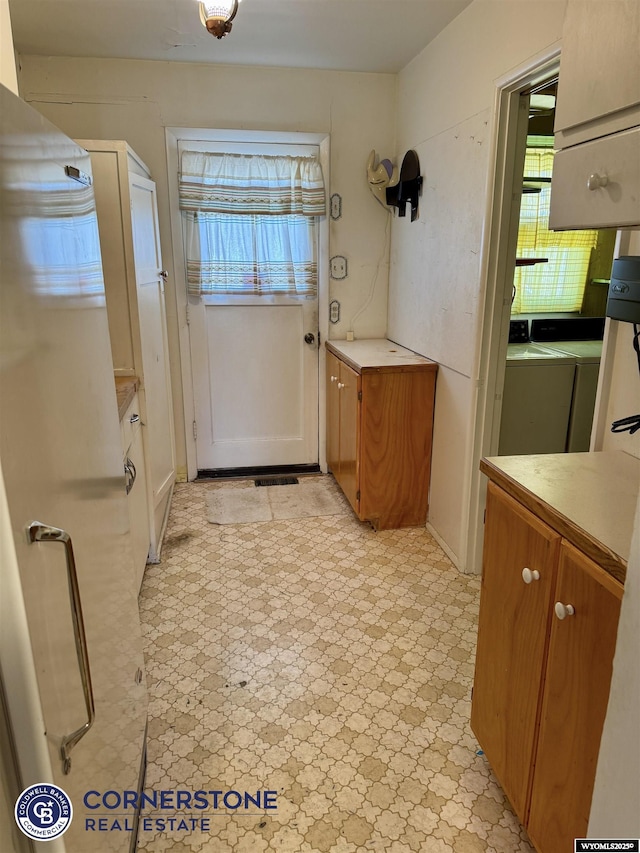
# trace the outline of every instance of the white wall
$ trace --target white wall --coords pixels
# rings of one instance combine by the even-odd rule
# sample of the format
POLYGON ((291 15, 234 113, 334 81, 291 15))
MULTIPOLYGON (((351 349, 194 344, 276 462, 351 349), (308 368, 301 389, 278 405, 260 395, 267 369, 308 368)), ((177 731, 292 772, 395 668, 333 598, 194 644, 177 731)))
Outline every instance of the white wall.
POLYGON ((18 88, 16 67, 9 7, 9 0, 0 0, 0 82, 16 94, 18 94, 18 88))
POLYGON ((640 833, 640 819, 638 813, 638 780, 640 776, 640 731, 638 725, 638 709, 640 705, 640 660, 638 656, 638 638, 640 634, 640 500, 637 506, 635 528, 621 609, 610 696, 600 749, 589 823, 588 836, 592 838, 637 838, 640 833))
POLYGON ((419 220, 411 224, 409 218, 394 220, 392 234, 388 337, 440 363, 436 396, 430 525, 464 570, 464 537, 469 499, 468 475, 472 464, 471 443, 479 365, 475 361, 480 332, 485 284, 481 276, 482 248, 491 153, 490 137, 497 80, 560 40, 566 0, 476 0, 399 74, 397 156, 412 148, 417 151, 424 180, 419 220))
MULTIPOLYGON (((240 128, 257 130, 329 133, 331 137, 331 193, 338 192, 343 198, 342 218, 330 224, 330 255, 344 254, 349 260, 349 277, 344 281, 331 283, 330 298, 341 300, 341 324, 331 327, 331 337, 344 338, 353 316, 368 299, 375 278, 375 291, 370 304, 359 317, 354 329, 357 337, 381 337, 386 333, 388 250, 385 245, 389 216, 370 194, 366 181, 366 163, 372 147, 385 157, 394 150, 396 75, 114 60, 55 58, 21 56, 20 90, 23 97, 72 138, 125 139, 148 165, 158 186, 159 211, 164 265, 171 270, 171 241, 164 127, 240 128)), ((170 281, 166 288, 179 476, 186 470, 184 425, 178 330, 185 321, 176 289, 184 284, 170 281)))

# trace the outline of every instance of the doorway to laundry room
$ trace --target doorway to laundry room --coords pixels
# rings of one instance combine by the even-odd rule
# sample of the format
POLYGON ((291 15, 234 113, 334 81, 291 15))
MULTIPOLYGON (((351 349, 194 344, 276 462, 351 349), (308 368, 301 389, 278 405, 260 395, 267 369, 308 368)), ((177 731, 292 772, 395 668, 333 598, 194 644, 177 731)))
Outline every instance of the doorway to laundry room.
POLYGON ((520 191, 515 256, 509 258, 508 272, 513 274, 506 362, 501 399, 500 423, 497 453, 503 455, 588 451, 594 414, 603 336, 606 298, 615 242, 615 232, 590 230, 552 231, 548 228, 554 153, 554 122, 558 75, 554 75, 519 93, 521 115, 515 142, 519 160, 523 160, 521 183, 514 188, 514 196, 520 191))
MULTIPOLYGON (((572 288, 554 287, 554 279, 564 281, 563 269, 568 267, 568 255, 551 276, 550 254, 553 238, 544 222, 545 199, 550 193, 549 159, 553 158, 550 136, 553 132, 554 91, 560 74, 560 44, 556 44, 496 82, 491 184, 483 258, 485 297, 478 365, 478 383, 470 481, 469 525, 465 549, 467 566, 482 566, 483 523, 486 485, 479 471, 480 458, 502 454, 561 452, 567 450, 567 432, 571 409, 566 397, 572 393, 577 356, 550 352, 552 336, 559 340, 554 321, 599 325, 599 330, 588 332, 589 337, 602 338, 603 307, 615 236, 590 232, 586 267, 582 258, 581 285, 572 288), (556 357, 548 368, 569 367, 551 375, 564 384, 565 402, 559 437, 556 430, 555 445, 508 446, 508 436, 515 433, 507 411, 503 426, 503 415, 512 380, 506 380, 509 348, 518 347, 526 351, 517 367, 528 364, 526 349, 533 368, 536 356, 556 357), (536 294, 553 302, 531 303, 536 294), (522 230, 520 220, 523 208, 527 214, 522 230), (527 160, 528 144, 535 161, 527 160), (525 165, 536 170, 526 175, 525 165), (541 246, 539 236, 548 240, 541 246)), ((521 390, 526 383, 514 382, 520 404, 531 407, 532 395, 521 390)), ((534 415, 544 417, 549 404, 536 401, 534 415)), ((594 411, 586 419, 589 436, 594 411)))

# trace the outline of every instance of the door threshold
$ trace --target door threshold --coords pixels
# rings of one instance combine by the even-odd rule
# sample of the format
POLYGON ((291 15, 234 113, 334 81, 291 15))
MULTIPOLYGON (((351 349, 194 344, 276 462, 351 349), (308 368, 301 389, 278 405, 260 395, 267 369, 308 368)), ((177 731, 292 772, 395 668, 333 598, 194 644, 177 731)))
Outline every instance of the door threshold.
POLYGON ((258 478, 266 476, 275 476, 313 474, 321 473, 319 464, 315 464, 245 467, 218 469, 207 469, 199 470, 197 475, 196 480, 211 480, 247 478, 258 478))

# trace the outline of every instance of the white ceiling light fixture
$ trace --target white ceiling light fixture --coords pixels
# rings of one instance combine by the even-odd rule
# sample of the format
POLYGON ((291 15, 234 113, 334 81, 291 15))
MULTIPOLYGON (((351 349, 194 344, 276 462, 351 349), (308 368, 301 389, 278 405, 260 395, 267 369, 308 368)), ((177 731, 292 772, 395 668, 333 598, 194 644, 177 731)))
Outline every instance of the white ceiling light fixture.
POLYGON ((232 30, 232 22, 237 12, 240 0, 218 0, 218 2, 209 2, 209 0, 205 0, 205 2, 199 2, 201 22, 206 28, 210 34, 218 39, 225 37, 232 30))

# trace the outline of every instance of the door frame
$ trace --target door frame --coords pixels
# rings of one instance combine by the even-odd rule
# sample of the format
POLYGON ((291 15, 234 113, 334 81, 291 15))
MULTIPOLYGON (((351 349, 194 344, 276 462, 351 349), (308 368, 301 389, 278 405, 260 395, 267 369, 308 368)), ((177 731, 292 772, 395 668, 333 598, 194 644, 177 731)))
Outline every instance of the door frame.
MULTIPOLYGON (((330 136, 325 133, 315 133, 226 129, 167 127, 165 131, 172 248, 172 271, 176 295, 182 383, 183 387, 183 407, 188 481, 197 478, 197 457, 193 426, 195 419, 195 409, 192 379, 192 366, 187 311, 186 272, 182 223, 179 205, 179 166, 178 145, 184 141, 246 143, 318 145, 324 179, 327 209, 330 183, 330 136)), ((329 314, 329 214, 319 218, 318 229, 318 323, 321 344, 328 340, 329 314)), ((318 368, 318 444, 319 464, 322 471, 327 472, 326 453, 326 400, 324 376, 325 372, 325 347, 321 345, 319 349, 318 368)))
POLYGON ((486 493, 486 477, 478 470, 481 457, 497 455, 513 279, 509 274, 508 259, 510 231, 513 227, 512 210, 516 190, 519 197, 522 171, 517 169, 518 118, 520 94, 559 71, 561 42, 556 42, 496 81, 493 116, 492 147, 482 250, 481 277, 484 293, 480 333, 477 339, 475 358, 475 392, 473 424, 471 432, 467 471, 468 501, 462 527, 463 572, 481 573, 486 493))

